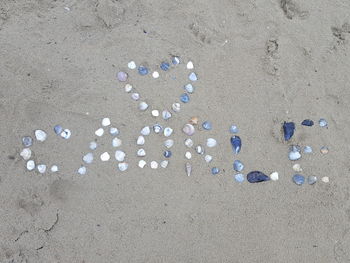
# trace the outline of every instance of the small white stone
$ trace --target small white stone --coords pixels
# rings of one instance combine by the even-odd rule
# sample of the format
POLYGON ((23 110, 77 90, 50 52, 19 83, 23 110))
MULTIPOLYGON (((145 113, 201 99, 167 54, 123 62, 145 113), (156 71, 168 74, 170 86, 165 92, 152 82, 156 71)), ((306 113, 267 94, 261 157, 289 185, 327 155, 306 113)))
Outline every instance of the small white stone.
POLYGON ((95 135, 100 137, 103 136, 104 132, 104 129, 102 128, 100 128, 95 131, 95 135))
POLYGON ((153 169, 157 169, 158 167, 158 163, 156 161, 152 161, 150 164, 150 167, 153 169))
POLYGON ((143 157, 147 154, 146 153, 144 149, 139 149, 137 152, 137 156, 142 157, 143 157))
POLYGON ((156 79, 159 78, 159 72, 155 71, 152 73, 152 77, 156 79))
POLYGON ((60 135, 61 137, 65 139, 69 139, 71 136, 71 131, 68 129, 64 129, 60 135))
POLYGON ((322 182, 327 183, 329 183, 330 179, 329 181, 329 177, 325 176, 326 177, 322 177, 321 181, 322 179, 322 182))
POLYGON ((125 92, 130 93, 133 87, 131 84, 126 84, 124 88, 125 90, 125 92))
POLYGON ((164 142, 164 146, 169 149, 170 148, 174 145, 174 141, 171 139, 169 139, 164 142))
POLYGON ((293 170, 297 172, 302 172, 302 168, 301 168, 300 164, 294 164, 293 166, 293 170))
POLYGON ((126 154, 122 151, 118 150, 115 152, 115 159, 119 162, 123 162, 125 159, 126 154))
POLYGON ((119 134, 119 130, 117 128, 113 127, 111 127, 109 132, 111 132, 109 133, 113 136, 115 136, 119 134))
POLYGON ((29 160, 26 165, 27 170, 31 171, 35 169, 35 162, 33 160, 29 160))
POLYGON ((193 62, 191 61, 189 61, 186 66, 188 70, 189 69, 193 69, 194 67, 193 62))
POLYGON ((144 111, 148 109, 148 104, 145 102, 140 102, 139 106, 139 110, 144 111))
POLYGON ((37 140, 42 142, 46 140, 47 136, 46 132, 45 132, 42 130, 35 130, 35 136, 37 140))
POLYGON ((167 137, 171 136, 173 132, 173 129, 169 127, 166 127, 164 130, 164 136, 167 137))
POLYGON ((56 172, 58 171, 58 166, 57 165, 53 165, 52 167, 51 165, 51 172, 55 173, 56 172))
POLYGON ((93 141, 89 143, 89 147, 91 150, 95 150, 97 147, 97 143, 94 141, 93 141))
POLYGON ((136 145, 144 145, 145 144, 145 140, 144 136, 140 135, 142 136, 139 136, 136 143, 138 144, 136 145))
POLYGON ((186 152, 185 155, 186 159, 191 159, 192 158, 192 154, 190 152, 186 152))
POLYGON ((86 174, 87 169, 85 169, 87 168, 83 166, 79 168, 78 171, 79 174, 82 175, 86 174))
POLYGON ((216 140, 212 138, 208 138, 207 141, 207 146, 210 148, 215 147, 217 145, 217 141, 216 140))
POLYGON ((109 161, 110 157, 110 156, 108 152, 105 152, 101 154, 100 157, 101 161, 105 161, 103 162, 108 161, 109 161))
POLYGON ((128 68, 131 69, 135 69, 136 67, 136 63, 134 61, 130 61, 128 64, 128 68))
POLYGON ((210 155, 206 155, 204 158, 207 163, 210 163, 212 161, 213 157, 210 155))
POLYGON ((112 141, 112 146, 115 147, 120 147, 122 144, 122 140, 116 137, 116 139, 115 137, 112 141))
POLYGON ((21 151, 20 156, 25 160, 29 160, 31 156, 32 152, 30 149, 31 148, 25 148, 21 151))
POLYGON ((106 126, 105 127, 110 125, 111 123, 110 119, 108 118, 103 118, 102 122, 102 126, 106 126))
POLYGON ((140 168, 144 168, 146 165, 147 164, 146 161, 142 160, 140 160, 138 164, 138 165, 140 168))
POLYGON ((179 112, 181 109, 181 104, 179 103, 173 103, 172 106, 172 110, 175 112, 179 112))
POLYGON ((271 176, 269 176, 272 181, 277 181, 279 179, 279 175, 278 172, 274 172, 269 175, 271 176))
POLYGON ((83 161, 88 164, 92 163, 93 159, 93 154, 91 153, 87 153, 87 154, 83 156, 83 161))
POLYGON ((194 144, 192 139, 188 138, 184 141, 185 146, 188 146, 186 147, 191 148, 194 144))
POLYGON ((128 168, 128 164, 124 162, 123 163, 119 163, 118 166, 119 170, 122 171, 126 171, 128 168))
MULTIPOLYGON (((138 93, 133 93, 132 92, 131 97, 134 101, 138 101, 140 98, 140 94, 138 93)), ((141 107, 140 105, 139 107, 141 107)), ((141 108, 140 109, 141 111, 141 108)))
POLYGON ((42 174, 46 172, 46 165, 45 164, 41 164, 37 166, 37 168, 40 174, 41 173, 42 174))
POLYGON ((167 160, 163 160, 160 164, 161 167, 163 168, 167 168, 167 167, 169 163, 169 161, 167 160))
POLYGON ((142 128, 141 133, 142 135, 146 136, 150 134, 151 130, 149 126, 146 126, 142 128))
POLYGON ((158 117, 159 115, 159 111, 157 110, 152 110, 151 114, 152 114, 153 117, 158 117))

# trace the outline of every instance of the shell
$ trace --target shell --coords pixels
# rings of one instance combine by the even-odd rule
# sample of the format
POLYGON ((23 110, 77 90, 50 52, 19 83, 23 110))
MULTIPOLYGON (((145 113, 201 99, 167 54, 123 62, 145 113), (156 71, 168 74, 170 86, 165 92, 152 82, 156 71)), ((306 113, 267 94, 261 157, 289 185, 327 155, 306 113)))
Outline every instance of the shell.
POLYGON ((157 124, 156 123, 153 127, 153 131, 157 134, 161 132, 163 129, 163 127, 161 125, 157 124))
POLYGON ((128 76, 129 75, 125 72, 121 71, 117 73, 117 79, 121 82, 125 82, 127 80, 128 76))
POLYGON ((239 173, 240 174, 235 174, 235 176, 234 177, 236 182, 240 183, 244 182, 245 179, 243 174, 239 173))
POLYGON ((64 129, 62 133, 61 132, 60 136, 65 139, 69 139, 71 136, 71 131, 68 129, 64 129))
POLYGON ((190 100, 190 98, 188 94, 184 93, 180 96, 180 101, 184 103, 188 103, 190 100))
POLYGON ((127 170, 128 168, 128 163, 122 162, 124 163, 119 163, 118 166, 119 170, 122 171, 122 172, 127 170))
POLYGON ((186 138, 184 142, 185 146, 187 146, 189 148, 191 148, 194 144, 192 139, 188 138, 187 139, 186 138))
POLYGON ((271 176, 269 176, 272 181, 277 181, 279 179, 279 175, 278 172, 274 172, 269 175, 271 176))
POLYGON ((126 156, 125 152, 121 151, 122 150, 117 150, 115 153, 115 159, 119 162, 123 162, 125 160, 125 156, 126 156))
POLYGON ((211 171, 213 175, 217 175, 220 171, 220 169, 216 167, 213 167, 211 170, 211 171))
POLYGON ((111 123, 111 122, 109 118, 103 118, 102 120, 102 124, 101 122, 102 126, 106 126, 105 127, 110 125, 111 123))
POLYGON ((160 74, 159 76, 159 72, 155 71, 152 73, 152 77, 156 79, 159 78, 160 74))
POLYGON ((131 69, 135 69, 136 67, 136 63, 134 61, 130 61, 128 64, 128 68, 131 69))
POLYGON ((199 118, 197 117, 191 117, 191 120, 190 118, 189 123, 193 125, 197 125, 199 121, 199 118))
POLYGON ((321 181, 325 183, 329 183, 329 177, 327 176, 323 177, 322 177, 321 181))
POLYGON ((313 185, 314 184, 317 182, 317 177, 315 176, 308 176, 308 179, 307 180, 309 185, 313 185))
POLYGON ((306 119, 302 121, 301 125, 305 126, 309 126, 310 127, 314 125, 314 122, 313 121, 309 119, 306 119))
POLYGON ((139 66, 138 69, 138 73, 143 76, 148 74, 149 71, 147 70, 149 69, 143 66, 139 66))
POLYGON ((294 164, 293 167, 292 167, 295 172, 302 172, 302 169, 300 164, 294 164))
POLYGON ((109 131, 109 133, 113 136, 115 136, 119 134, 119 132, 118 128, 112 127, 111 127, 109 131))
POLYGON ((229 130, 230 132, 230 133, 234 134, 238 133, 238 127, 235 125, 231 125, 229 130))
MULTIPOLYGON (((140 94, 138 93, 133 93, 132 92, 131 97, 134 101, 138 101, 140 98, 140 94)), ((142 106, 140 103, 139 108, 140 110, 144 110, 146 109, 142 109, 143 106, 144 108, 145 106, 147 110, 148 104, 147 107, 146 106, 147 105, 142 104, 142 106)))
POLYGON ((100 157, 101 161, 105 161, 103 162, 108 161, 109 161, 110 157, 110 156, 108 152, 105 152, 101 154, 100 157))
POLYGON ((186 151, 188 152, 185 153, 185 158, 189 160, 190 158, 191 160, 192 156, 191 152, 186 151))
POLYGON ((92 162, 94 158, 93 159, 93 154, 91 153, 87 153, 87 154, 83 156, 83 161, 88 164, 92 163, 92 162))
POLYGON ((296 151, 292 151, 294 150, 290 151, 288 156, 291 161, 295 161, 300 159, 301 157, 301 156, 300 152, 296 151))
POLYGON ((210 155, 206 155, 204 158, 207 163, 210 163, 212 161, 213 157, 210 155))
POLYGON ((58 166, 56 165, 51 166, 51 170, 50 168, 51 172, 53 172, 54 173, 58 171, 58 166))
POLYGON ((175 112, 179 112, 181 109, 181 104, 179 103, 173 103, 172 106, 172 110, 175 112))
POLYGON ((37 168, 38 172, 42 174, 46 172, 47 166, 45 164, 41 164, 37 166, 37 168))
POLYGON ((184 125, 184 126, 182 130, 186 135, 191 136, 195 133, 195 129, 193 125, 191 124, 188 124, 184 125))
POLYGON ((56 125, 55 124, 54 129, 55 134, 56 134, 58 135, 62 133, 63 129, 64 128, 60 125, 56 125))
POLYGON ((285 141, 287 141, 291 139, 294 134, 295 128, 295 123, 293 122, 284 122, 283 127, 284 137, 285 141))
POLYGON ((95 135, 99 137, 103 136, 104 132, 104 129, 102 128, 100 128, 95 131, 95 135))
POLYGON ((162 118, 165 120, 167 120, 171 118, 172 116, 172 115, 169 111, 165 110, 162 112, 162 118))
POLYGON ((193 69, 194 67, 193 62, 191 61, 189 61, 186 66, 187 69, 193 69))
POLYGON ((20 156, 25 160, 29 160, 32 154, 32 150, 31 152, 30 148, 25 148, 21 151, 20 156))
POLYGON ((210 121, 206 121, 202 123, 202 127, 206 130, 211 130, 212 129, 212 125, 210 121))
POLYGON ((173 56, 172 58, 172 62, 174 65, 178 65, 180 62, 179 57, 173 56))
POLYGON ((158 167, 158 163, 156 161, 152 161, 150 164, 150 167, 153 169, 157 169, 158 167))
POLYGON ((145 136, 149 135, 151 131, 149 126, 146 126, 142 128, 141 133, 141 134, 145 136))
POLYGON ((146 154, 145 150, 141 148, 141 150, 140 148, 137 152, 137 156, 139 157, 143 157, 147 155, 146 154))
POLYGON ((164 142, 164 146, 169 149, 170 148, 174 145, 174 141, 171 139, 169 139, 164 142))
POLYGON ((25 136, 22 138, 22 142, 23 146, 28 147, 32 146, 33 142, 33 139, 29 136, 25 136))
POLYGON ((97 143, 94 141, 93 141, 89 143, 89 147, 91 150, 95 150, 97 147, 97 143))
POLYGON ((191 94, 193 93, 195 89, 193 85, 191 84, 186 84, 184 87, 185 91, 191 94))
POLYGON ((270 179, 268 176, 263 173, 259 171, 253 171, 247 174, 247 180, 251 183, 257 183, 267 181, 271 180, 270 179))
POLYGON ((231 144, 234 154, 238 154, 240 152, 242 144, 240 137, 236 135, 232 136, 230 140, 231 144))
POLYGON ((320 152, 323 154, 328 154, 329 150, 328 147, 324 146, 322 148, 321 146, 320 152))
POLYGON ((172 152, 167 150, 167 152, 166 150, 163 154, 165 158, 170 158, 172 156, 172 152))
POLYGON ((169 161, 167 160, 163 160, 160 164, 161 167, 163 168, 167 168, 167 167, 169 163, 169 161))
POLYGON ((130 93, 133 87, 131 84, 126 84, 124 88, 125 92, 129 93, 129 91, 130 93))
POLYGON ((327 127, 328 126, 328 122, 324 119, 320 119, 319 122, 319 126, 322 127, 327 127))
POLYGON ((42 130, 35 130, 35 136, 38 141, 42 142, 46 140, 47 136, 46 132, 42 130))
POLYGON ((170 64, 167 62, 163 62, 160 64, 160 68, 164 71, 168 71, 170 67, 170 64))
POLYGON ((149 106, 148 105, 146 102, 140 102, 139 107, 138 107, 140 111, 144 111, 148 109, 149 106))
POLYGON ((312 153, 312 151, 313 151, 311 146, 305 146, 303 151, 305 152, 303 153, 312 153))
POLYGON ((159 111, 157 110, 152 110, 151 114, 152 114, 153 117, 158 117, 159 115, 159 111))
POLYGON ((193 81, 197 81, 198 79, 197 75, 195 74, 197 73, 191 72, 188 77, 189 79, 189 80, 193 81))
POLYGON ((208 138, 207 141, 207 147, 211 148, 216 146, 217 145, 217 141, 213 138, 208 138))
POLYGON ((146 165, 147 164, 146 161, 142 160, 140 160, 138 164, 138 165, 140 168, 144 168, 146 165))
POLYGON ((173 129, 169 127, 166 127, 164 130, 164 136, 167 137, 171 136, 173 132, 173 129))
POLYGON ((115 147, 120 147, 122 144, 122 140, 116 137, 116 139, 115 137, 112 141, 112 146, 115 147))
POLYGON ((300 185, 304 184, 305 180, 305 177, 304 176, 299 174, 294 174, 296 175, 293 175, 292 179, 295 184, 300 185))
POLYGON ((197 153, 202 155, 202 154, 206 153, 205 152, 204 148, 200 145, 197 145, 195 148, 195 149, 197 153))
POLYGON ((28 171, 30 171, 34 170, 36 165, 34 161, 35 160, 29 160, 28 162, 27 160, 26 167, 28 171))
POLYGON ((244 166, 242 162, 238 160, 235 160, 233 164, 233 167, 235 171, 240 172, 244 169, 244 166))
POLYGON ((145 144, 145 140, 144 135, 143 137, 142 135, 138 137, 136 144, 139 145, 144 145, 145 144))
POLYGON ((78 171, 79 174, 82 175, 86 174, 87 170, 86 167, 83 166, 79 168, 78 171))
POLYGON ((191 176, 192 172, 192 167, 190 163, 186 163, 185 165, 185 169, 187 176, 191 176))

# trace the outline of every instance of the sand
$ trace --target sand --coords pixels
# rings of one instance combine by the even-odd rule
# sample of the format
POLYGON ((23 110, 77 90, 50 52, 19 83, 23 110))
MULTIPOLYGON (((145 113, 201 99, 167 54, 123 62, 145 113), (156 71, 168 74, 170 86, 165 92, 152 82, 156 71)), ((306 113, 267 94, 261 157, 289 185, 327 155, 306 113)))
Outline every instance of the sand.
MULTIPOLYGON (((0 147, 1 151, 0 196, 0 263, 45 262, 305 262, 350 262, 349 128, 350 4, 349 0, 321 1, 280 0, 178 1, 96 0, 92 1, 6 0, 0 2, 0 147), (174 130, 175 145, 168 170, 138 169, 135 140, 142 126, 155 122, 151 115, 139 112, 136 105, 115 78, 116 71, 126 69, 130 59, 154 67, 172 55, 178 55, 184 61, 192 60, 199 78, 196 90, 189 103, 169 123, 174 130), (75 173, 103 117, 108 117, 120 130, 130 168, 125 174, 118 171, 115 162, 93 162, 84 177, 75 173), (218 141, 218 147, 209 150, 214 157, 213 164, 207 165, 199 155, 193 155, 193 176, 187 177, 184 172, 185 137, 181 132, 182 125, 192 116, 198 116, 200 121, 211 120, 214 128, 209 132, 198 132, 193 136, 198 143, 211 136, 218 141), (245 163, 245 171, 258 170, 268 173, 279 171, 279 181, 258 184, 234 183, 232 165, 234 157, 230 148, 228 127, 233 123, 238 125, 243 144, 239 159, 245 163), (60 166, 59 173, 40 175, 36 172, 27 172, 20 156, 22 135, 31 135, 38 128, 48 131, 48 139, 31 147, 37 161, 60 166), (286 158, 289 144, 312 145, 316 154, 303 157, 299 162, 305 175, 315 175, 320 179, 314 186, 292 184, 293 164, 286 158), (280 129, 282 121, 296 121, 297 132, 290 143, 282 141, 280 129), (298 124, 305 118, 313 119, 326 118, 330 124, 328 129, 302 127, 298 124), (66 141, 54 135, 51 128, 58 123, 72 130, 72 137, 66 141), (212 176, 209 169, 215 165, 224 170, 220 175, 212 176), (327 155, 319 155, 319 148, 325 145, 330 149, 327 155), (329 176, 330 183, 319 182, 322 176, 329 176)), ((174 81, 171 73, 163 73, 157 81, 132 73, 131 78, 144 97, 159 109, 172 104, 185 80, 185 71, 179 67, 174 81)), ((149 160, 160 157, 161 141, 154 135, 145 145, 149 160)), ((99 139, 99 153, 111 150, 109 136, 99 139)))

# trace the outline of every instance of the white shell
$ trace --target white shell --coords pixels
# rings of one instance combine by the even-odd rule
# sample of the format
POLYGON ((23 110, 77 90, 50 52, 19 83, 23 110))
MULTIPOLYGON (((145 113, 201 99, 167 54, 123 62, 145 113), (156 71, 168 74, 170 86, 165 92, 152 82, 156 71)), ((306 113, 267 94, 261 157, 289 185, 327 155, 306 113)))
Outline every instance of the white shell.
POLYGON ((190 163, 186 163, 185 166, 185 168, 187 176, 191 176, 192 172, 192 167, 190 163))
POLYGON ((327 183, 329 183, 329 177, 325 176, 326 177, 322 177, 321 181, 322 179, 322 182, 327 183))
POLYGON ((65 139, 69 139, 71 136, 71 131, 68 129, 64 129, 60 135, 61 137, 65 139))
POLYGON ((163 168, 167 168, 167 167, 169 163, 169 161, 167 160, 163 160, 160 164, 161 167, 163 168))
POLYGON ((88 164, 92 163, 93 159, 93 154, 92 153, 88 153, 84 156, 83 157, 83 161, 88 164))
POLYGON ((169 149, 170 148, 174 145, 174 141, 171 139, 169 139, 164 142, 164 146, 169 149))
POLYGON ((163 127, 158 124, 157 124, 153 126, 153 129, 156 134, 160 133, 162 129, 162 128, 163 127))
POLYGON ((155 71, 152 73, 152 77, 156 79, 159 78, 159 72, 155 71))
POLYGON ((128 68, 131 69, 135 69, 136 67, 136 63, 134 61, 130 61, 128 64, 128 68))
POLYGON ((115 136, 119 134, 119 132, 118 128, 112 127, 111 127, 109 132, 111 132, 109 133, 113 136, 115 136))
POLYGON ((184 142, 185 146, 189 147, 190 148, 194 145, 193 140, 189 138, 187 138, 184 142))
POLYGON ((182 130, 186 135, 191 136, 194 134, 195 130, 194 126, 191 124, 188 124, 184 125, 184 126, 182 130))
POLYGON ((293 166, 293 170, 297 172, 302 172, 302 169, 300 164, 294 164, 293 166))
POLYGON ((110 156, 108 152, 105 152, 101 154, 100 157, 101 161, 108 161, 110 158, 110 156))
POLYGON ((270 179, 273 181, 277 181, 279 179, 279 175, 278 172, 274 172, 270 174, 270 179))
POLYGON ((138 164, 138 165, 140 168, 144 168, 146 165, 147 164, 146 161, 142 160, 140 160, 138 164))
POLYGON ((122 144, 122 140, 116 137, 116 139, 115 137, 112 141, 112 146, 115 147, 120 147, 122 144))
POLYGON ((206 155, 204 158, 207 163, 210 163, 212 161, 213 157, 210 155, 206 155))
POLYGON ((148 104, 145 102, 140 102, 139 106, 139 110, 144 111, 148 109, 148 104))
POLYGON ((110 119, 108 118, 103 118, 102 122, 102 126, 109 126, 111 123, 110 119))
POLYGON ((165 110, 162 112, 162 116, 164 120, 166 120, 170 119, 172 115, 169 111, 165 110))
POLYGON ((137 152, 137 156, 142 157, 144 157, 146 154, 145 150, 141 148, 141 150, 140 148, 137 152))
POLYGON ((142 127, 141 134, 145 136, 149 135, 151 131, 149 126, 145 126, 143 129, 142 127))
POLYGON ((53 165, 51 168, 51 172, 53 172, 53 173, 58 171, 58 166, 57 165, 53 165))
POLYGON ((123 162, 125 158, 126 154, 122 151, 118 150, 115 152, 115 159, 120 162, 123 162))
POLYGON ((189 61, 186 66, 187 69, 193 69, 194 67, 193 62, 191 61, 189 61))
POLYGON ((156 161, 152 161, 150 164, 150 167, 153 169, 157 169, 158 167, 158 163, 156 161))
POLYGON ((191 159, 192 158, 192 154, 190 152, 186 152, 185 155, 186 160, 187 159, 191 159))
POLYGON ((207 141, 207 146, 210 148, 215 147, 217 145, 217 141, 216 140, 212 138, 208 138, 207 141))
MULTIPOLYGON (((134 101, 138 101, 140 98, 140 94, 138 93, 133 93, 132 92, 131 97, 134 101)), ((147 110, 148 105, 146 108, 147 110)), ((141 108, 139 109, 142 110, 141 108)), ((138 106, 140 107, 142 106, 138 106)))
POLYGON ((195 149, 198 154, 204 154, 204 149, 201 145, 197 145, 195 149))
POLYGON ((33 160, 29 160, 26 165, 27 170, 31 171, 35 169, 35 162, 33 160))
POLYGON ((145 144, 145 140, 144 136, 139 136, 136 143, 138 144, 136 145, 144 145, 145 144))
POLYGON ((157 110, 152 110, 151 114, 152 114, 153 117, 158 117, 159 115, 159 111, 157 110))
POLYGON ((89 143, 89 147, 91 150, 95 150, 97 147, 97 143, 94 141, 93 141, 89 143))
POLYGON ((179 103, 173 103, 172 106, 172 110, 175 112, 179 112, 181 109, 181 104, 179 103))
POLYGON ((119 170, 122 171, 126 171, 128 168, 128 164, 124 162, 123 163, 119 163, 118 166, 119 170))
POLYGON ((46 165, 45 164, 41 164, 37 166, 37 168, 40 174, 41 173, 42 174, 46 172, 46 165))
POLYGON ((86 174, 86 170, 87 172, 86 167, 83 166, 79 168, 78 171, 79 174, 82 175, 86 174))
POLYGON ((31 156, 32 152, 30 149, 31 148, 25 148, 21 151, 20 156, 25 160, 29 160, 31 156))
POLYGON ((42 142, 46 140, 47 136, 46 132, 45 132, 42 130, 35 130, 35 136, 37 140, 42 142))
POLYGON ((169 127, 166 127, 164 130, 164 136, 167 137, 171 136, 172 132, 173 134, 173 129, 169 127))
POLYGON ((130 93, 133 87, 131 84, 126 84, 125 87, 125 92, 129 93, 129 91, 130 93))
POLYGON ((95 133, 96 136, 101 137, 104 133, 104 129, 102 128, 100 128, 96 130, 95 133))

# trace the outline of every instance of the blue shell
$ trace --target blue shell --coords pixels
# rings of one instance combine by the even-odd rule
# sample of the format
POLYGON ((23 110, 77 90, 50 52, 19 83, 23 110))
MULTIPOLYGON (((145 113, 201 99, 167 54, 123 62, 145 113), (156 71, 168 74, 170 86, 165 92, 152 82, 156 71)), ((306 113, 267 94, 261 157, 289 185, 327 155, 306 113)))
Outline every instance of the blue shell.
POLYGON ((294 134, 295 128, 295 123, 293 122, 284 122, 283 127, 284 135, 284 139, 287 141, 291 139, 294 134))
POLYGON ((163 155, 164 155, 165 158, 170 158, 172 156, 172 152, 170 151, 165 151, 163 155))
POLYGON ((139 66, 138 69, 138 73, 143 76, 143 75, 147 75, 148 73, 148 69, 147 68, 143 66, 139 66))
POLYGON ((197 81, 197 79, 198 79, 196 74, 193 72, 189 74, 189 80, 193 81, 197 81))
POLYGON ((263 173, 259 171, 253 171, 247 174, 247 180, 251 183, 257 183, 267 181, 271 180, 270 179, 268 176, 263 173))
POLYGON ((184 87, 185 90, 189 93, 193 93, 194 92, 194 88, 192 84, 186 84, 184 87))
POLYGON ((203 121, 202 127, 206 130, 211 130, 212 129, 212 125, 210 121, 205 121, 204 123, 203 121))
POLYGON ((181 102, 186 103, 188 103, 190 100, 189 96, 187 96, 189 95, 185 93, 181 95, 180 98, 181 102))
POLYGON ((237 133, 238 133, 238 127, 236 125, 232 125, 229 130, 230 130, 230 132, 234 134, 237 133))
POLYGON ((58 135, 62 133, 63 129, 64 128, 60 125, 56 125, 55 127, 54 125, 54 132, 58 135))
POLYGON ((234 177, 236 181, 240 183, 244 182, 245 179, 243 174, 239 173, 241 174, 236 174, 234 177))
POLYGON ((304 176, 299 174, 295 174, 292 179, 293 179, 293 182, 298 185, 300 185, 304 184, 305 180, 305 177, 304 176))
POLYGON ((230 140, 232 147, 234 153, 237 154, 240 152, 242 144, 241 140, 239 136, 232 136, 230 140))
POLYGON ((320 127, 327 127, 328 126, 328 122, 324 119, 323 118, 319 120, 319 123, 320 127))
POLYGON ((163 62, 160 64, 160 68, 164 71, 165 71, 169 70, 170 66, 171 65, 167 62, 163 62))
POLYGON ((28 147, 32 146, 33 142, 33 140, 30 136, 26 136, 22 138, 22 144, 26 147, 28 147))
POLYGON ((301 124, 305 126, 310 126, 310 127, 314 125, 314 122, 313 121, 309 119, 305 119, 304 122, 303 120, 301 124))
POLYGON ((213 167, 211 170, 212 174, 215 175, 219 173, 220 171, 220 169, 216 167, 213 167))
POLYGON ((235 171, 240 172, 244 169, 244 166, 242 162, 238 160, 235 160, 233 164, 233 167, 235 171))
POLYGON ((179 57, 173 56, 172 59, 172 63, 175 65, 179 64, 180 60, 179 62, 179 57))

